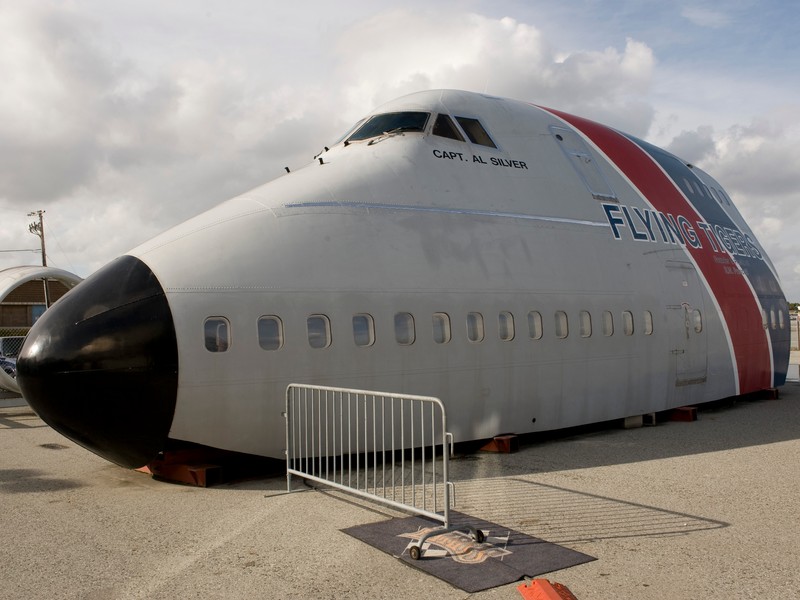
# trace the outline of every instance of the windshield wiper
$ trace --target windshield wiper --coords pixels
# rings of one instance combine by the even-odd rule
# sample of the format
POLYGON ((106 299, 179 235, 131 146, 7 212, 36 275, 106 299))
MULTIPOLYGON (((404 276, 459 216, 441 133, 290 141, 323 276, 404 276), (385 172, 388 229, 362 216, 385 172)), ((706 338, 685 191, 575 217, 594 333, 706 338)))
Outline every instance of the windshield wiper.
POLYGON ((371 145, 379 142, 399 134, 406 132, 422 132, 422 130, 417 127, 413 126, 401 126, 382 132, 381 135, 374 138, 370 141, 368 145, 371 145))

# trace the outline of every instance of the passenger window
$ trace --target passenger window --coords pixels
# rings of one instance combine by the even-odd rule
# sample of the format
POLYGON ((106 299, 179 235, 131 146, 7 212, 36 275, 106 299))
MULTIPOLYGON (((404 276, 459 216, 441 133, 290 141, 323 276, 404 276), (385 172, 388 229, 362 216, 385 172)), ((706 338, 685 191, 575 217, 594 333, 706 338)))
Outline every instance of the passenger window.
POLYGON ((784 330, 786 326, 785 321, 784 311, 779 309, 778 314, 779 328, 784 330))
POLYGON ((354 141, 363 140, 389 133, 398 132, 423 132, 428 119, 431 113, 421 112, 395 112, 376 115, 368 119, 347 141, 354 141))
POLYGON ((592 333, 592 325, 591 314, 587 311, 581 311, 579 315, 580 317, 580 334, 582 338, 587 338, 591 337, 592 333))
POLYGON ((555 331, 556 335, 559 339, 563 339, 568 337, 569 333, 568 320, 567 314, 563 311, 557 311, 555 314, 555 331))
POLYGON ((502 341, 510 341, 514 339, 515 335, 515 331, 513 315, 507 311, 501 311, 498 316, 498 330, 499 336, 502 341))
POLYGON ((456 116, 455 118, 472 143, 493 148, 498 148, 492 140, 489 135, 477 119, 456 116))
POLYGON ((482 314, 478 312, 470 312, 467 316, 467 332, 469 341, 474 342, 480 342, 485 338, 484 321, 482 314))
POLYGON ((777 325, 776 320, 776 314, 774 308, 770 310, 770 323, 771 329, 775 330, 777 325))
POLYGON ((435 343, 440 344, 448 343, 451 339, 451 328, 449 315, 445 313, 435 313, 432 318, 433 332, 433 336, 435 343))
POLYGON ((394 319, 396 342, 401 345, 410 345, 414 343, 415 339, 415 329, 413 316, 409 313, 396 313, 394 319))
POLYGON ((219 352, 226 352, 229 348, 230 343, 229 336, 230 325, 228 320, 223 317, 211 317, 205 320, 204 327, 205 347, 208 351, 216 353, 219 352))
POLYGON ((319 349, 328 347, 331 343, 331 333, 330 322, 327 316, 321 315, 312 315, 307 318, 307 330, 309 343, 312 348, 319 349))
POLYGON ((276 316, 263 316, 258 321, 258 338, 260 347, 265 350, 272 351, 280 349, 283 345, 283 330, 282 321, 276 316))
POLYGON ((762 308, 761 312, 762 314, 762 325, 764 329, 768 329, 768 318, 766 310, 762 308))
POLYGON ((634 332, 634 321, 632 312, 628 311, 623 311, 622 315, 623 317, 623 328, 625 336, 631 336, 634 332))
POLYGON ((644 335, 652 335, 654 330, 654 325, 652 312, 648 311, 644 311, 644 335))
POLYGON ((357 347, 365 347, 373 345, 375 341, 374 324, 374 320, 372 316, 368 314, 355 314, 352 319, 354 341, 357 347))
POLYGON ((603 336, 609 337, 613 335, 614 331, 614 325, 613 314, 609 311, 604 311, 603 316, 602 324, 603 328, 603 336))
POLYGON ((463 136, 459 133, 455 125, 449 115, 439 114, 436 120, 432 132, 434 135, 464 142, 463 136))
POLYGON ((536 340, 541 339, 543 335, 543 326, 542 315, 537 311, 530 311, 528 314, 528 319, 529 337, 536 340))
POLYGON ((703 329, 702 314, 697 308, 693 312, 693 319, 694 329, 696 333, 701 333, 703 329))

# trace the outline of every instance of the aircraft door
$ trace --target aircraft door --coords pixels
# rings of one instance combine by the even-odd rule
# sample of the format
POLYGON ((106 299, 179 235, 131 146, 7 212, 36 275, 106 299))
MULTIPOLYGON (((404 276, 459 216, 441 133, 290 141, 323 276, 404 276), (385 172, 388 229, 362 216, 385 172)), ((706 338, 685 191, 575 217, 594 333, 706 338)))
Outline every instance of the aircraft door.
POLYGON ((669 322, 671 363, 674 364, 675 387, 689 386, 704 383, 707 378, 707 341, 702 284, 693 265, 689 262, 677 261, 667 261, 666 267, 667 279, 666 285, 667 313, 669 322))

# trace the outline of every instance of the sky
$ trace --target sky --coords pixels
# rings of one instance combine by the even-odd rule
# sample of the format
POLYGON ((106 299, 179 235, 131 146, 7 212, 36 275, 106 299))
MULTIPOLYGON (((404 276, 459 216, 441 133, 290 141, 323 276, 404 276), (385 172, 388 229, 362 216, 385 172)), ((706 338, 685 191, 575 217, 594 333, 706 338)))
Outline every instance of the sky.
POLYGON ((267 0, 82 1, 0 0, 0 268, 41 263, 38 238, 28 231, 32 211, 44 210, 48 264, 84 276, 158 233, 225 200, 301 166, 377 105, 407 93, 432 88, 465 89, 534 102, 593 119, 663 146, 713 175, 731 196, 775 264, 789 301, 800 302, 800 38, 800 15, 792 3, 779 0, 583 0, 339 1, 272 2, 267 0))

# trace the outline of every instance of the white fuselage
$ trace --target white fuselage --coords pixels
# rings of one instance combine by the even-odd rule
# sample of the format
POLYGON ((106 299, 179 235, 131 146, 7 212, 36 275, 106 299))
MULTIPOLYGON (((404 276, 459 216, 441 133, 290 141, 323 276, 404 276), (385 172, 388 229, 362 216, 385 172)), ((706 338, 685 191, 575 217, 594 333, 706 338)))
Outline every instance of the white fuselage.
MULTIPOLYGON (((227 202, 163 234, 130 252, 151 267, 165 291, 175 323, 179 362, 178 398, 169 438, 260 455, 283 457, 283 407, 285 386, 297 382, 439 396, 445 404, 456 441, 559 428, 652 412, 740 393, 728 331, 702 275, 683 244, 615 238, 603 202, 650 211, 653 205, 590 143, 579 136, 600 180, 588 182, 556 136, 572 129, 555 115, 530 105, 459 92, 432 92, 409 96, 380 110, 419 110, 479 118, 499 147, 495 148, 423 133, 398 132, 333 147, 310 165, 227 202), (224 323, 225 351, 210 351, 204 343, 204 322, 224 323), (265 350, 259 338, 259 318, 281 329, 265 350), (592 194, 603 185, 612 193, 592 194)), ((752 234, 733 207, 725 208, 742 231, 752 234)))

